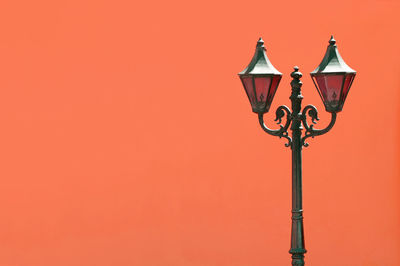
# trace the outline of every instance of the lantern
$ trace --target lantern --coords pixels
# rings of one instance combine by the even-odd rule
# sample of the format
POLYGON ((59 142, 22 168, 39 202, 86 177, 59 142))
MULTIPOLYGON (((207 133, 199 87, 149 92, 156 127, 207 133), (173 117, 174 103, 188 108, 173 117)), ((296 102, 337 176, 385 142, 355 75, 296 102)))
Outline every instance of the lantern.
POLYGON ((270 62, 266 54, 266 50, 264 46, 264 41, 260 38, 257 43, 256 50, 254 55, 250 63, 243 71, 238 74, 241 80, 252 107, 252 111, 259 114, 268 112, 273 99, 282 76, 282 74, 277 70, 274 67, 270 62))
POLYGON ((335 39, 332 36, 329 42, 329 45, 322 61, 316 69, 310 73, 314 83, 318 91, 325 106, 326 112, 340 112, 342 109, 348 93, 356 74, 356 71, 350 68, 344 61, 340 55, 337 48, 335 39))

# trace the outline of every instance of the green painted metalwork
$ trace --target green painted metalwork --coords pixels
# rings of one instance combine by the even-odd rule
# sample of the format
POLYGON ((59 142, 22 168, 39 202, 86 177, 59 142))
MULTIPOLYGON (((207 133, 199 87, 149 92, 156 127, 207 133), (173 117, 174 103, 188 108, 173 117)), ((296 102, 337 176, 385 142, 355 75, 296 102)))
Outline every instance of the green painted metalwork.
MULTIPOLYGON (((289 252, 292 256, 292 266, 304 266, 304 254, 307 252, 305 247, 303 217, 302 194, 302 146, 307 147, 308 143, 304 141, 308 138, 322 135, 328 132, 335 124, 337 115, 335 111, 330 111, 331 115, 331 120, 327 127, 323 129, 314 129, 314 124, 319 120, 317 108, 312 105, 305 106, 303 110, 301 105, 303 97, 301 92, 302 82, 301 83, 302 74, 296 65, 291 75, 292 79, 291 83, 292 92, 290 97, 292 112, 288 107, 283 105, 278 107, 276 111, 276 121, 280 128, 276 130, 268 128, 264 122, 263 116, 265 111, 258 112, 259 123, 262 129, 267 133, 273 136, 282 137, 287 139, 286 147, 290 147, 292 152, 292 202, 291 247, 289 252), (311 126, 307 121, 307 116, 311 118, 311 126), (286 117, 286 123, 282 124, 282 117, 286 117), (288 131, 289 127, 292 132, 290 137, 288 131), (301 134, 304 128, 306 133, 301 134)), ((338 53, 335 45, 336 41, 332 37, 326 54, 321 64, 312 74, 320 73, 327 69, 336 69, 339 73, 331 72, 326 74, 333 74, 349 73, 355 75, 355 71, 346 65, 338 53), (330 67, 333 63, 334 66, 330 67)), ((238 75, 250 74, 248 73, 257 63, 259 58, 266 58, 265 53, 260 50, 260 40, 256 49, 256 53, 250 65, 238 75)), ((269 72, 274 71, 265 66, 264 71, 269 72)), ((262 74, 261 72, 256 75, 262 74)))

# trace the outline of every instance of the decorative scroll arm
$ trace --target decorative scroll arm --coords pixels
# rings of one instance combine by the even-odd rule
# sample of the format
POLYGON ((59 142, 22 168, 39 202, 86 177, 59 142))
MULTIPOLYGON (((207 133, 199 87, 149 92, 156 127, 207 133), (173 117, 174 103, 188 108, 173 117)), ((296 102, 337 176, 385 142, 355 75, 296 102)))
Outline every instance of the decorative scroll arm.
POLYGON ((334 112, 331 113, 331 120, 327 127, 323 129, 314 129, 314 124, 316 124, 319 120, 318 116, 318 112, 315 106, 311 105, 307 105, 303 110, 301 116, 302 122, 305 129, 305 136, 301 139, 302 143, 305 147, 308 147, 309 145, 305 140, 310 137, 314 138, 316 136, 322 135, 328 132, 334 125, 336 121, 337 114, 334 112), (311 117, 312 123, 314 123, 310 125, 307 123, 307 115, 311 117))
POLYGON ((280 125, 280 129, 276 130, 270 129, 265 125, 263 117, 264 114, 259 113, 258 116, 260 125, 263 130, 267 133, 273 136, 277 136, 280 138, 284 137, 289 141, 284 145, 287 147, 291 146, 292 140, 287 131, 290 125, 292 119, 291 117, 291 113, 290 109, 286 106, 282 105, 277 108, 276 113, 276 117, 275 121, 280 125), (285 125, 282 125, 282 119, 285 115, 286 112, 286 121, 285 125))

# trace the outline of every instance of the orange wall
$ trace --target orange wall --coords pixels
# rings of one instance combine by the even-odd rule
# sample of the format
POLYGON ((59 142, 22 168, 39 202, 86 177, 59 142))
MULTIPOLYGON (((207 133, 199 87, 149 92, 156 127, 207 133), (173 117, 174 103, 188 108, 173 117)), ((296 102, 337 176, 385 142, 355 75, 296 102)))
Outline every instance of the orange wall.
MULTIPOLYGON (((304 150, 304 198, 307 265, 342 266, 400 266, 400 228, 399 129, 400 115, 399 18, 400 2, 395 0, 325 1, 138 1, 3 1, 0 5, 0 266, 234 266, 289 265, 290 213, 290 150, 284 147, 284 141, 265 134, 259 127, 237 75, 250 62, 258 36, 264 38, 270 60, 284 75, 271 110, 282 104, 289 104, 289 75, 294 65, 298 65, 303 73, 303 104, 315 104, 321 112, 321 128, 330 120, 308 74, 319 64, 325 52, 330 35, 334 34, 342 56, 358 73, 343 110, 331 133, 310 141, 310 147, 304 150)), ((273 115, 266 117, 272 127, 273 115)))

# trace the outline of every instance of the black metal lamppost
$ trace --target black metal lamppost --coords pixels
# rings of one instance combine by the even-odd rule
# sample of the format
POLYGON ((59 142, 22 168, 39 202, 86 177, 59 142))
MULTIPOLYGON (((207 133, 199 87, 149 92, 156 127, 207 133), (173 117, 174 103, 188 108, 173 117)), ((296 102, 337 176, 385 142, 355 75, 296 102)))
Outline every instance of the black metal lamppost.
POLYGON ((325 129, 317 129, 307 123, 307 114, 311 119, 312 123, 316 124, 319 119, 317 109, 312 105, 307 105, 301 111, 301 104, 303 97, 301 93, 302 83, 299 79, 303 76, 296 65, 291 75, 292 79, 291 83, 292 93, 290 97, 292 110, 283 105, 277 108, 275 121, 280 125, 280 129, 276 130, 269 129, 264 123, 263 117, 264 113, 268 112, 281 78, 282 74, 273 67, 266 54, 263 40, 260 38, 257 44, 255 53, 249 65, 239 75, 249 99, 253 112, 257 113, 261 127, 267 133, 274 136, 283 137, 287 139, 286 147, 291 147, 292 153, 292 208, 291 247, 289 251, 292 256, 292 266, 303 266, 305 250, 302 208, 302 146, 308 147, 306 139, 327 133, 334 126, 336 119, 336 114, 342 110, 345 100, 356 74, 344 61, 337 50, 336 42, 332 35, 324 58, 318 67, 310 73, 313 81, 325 106, 326 111, 331 113, 331 121, 325 129), (284 126, 281 122, 286 113, 286 121, 284 126), (289 125, 292 132, 292 137, 288 134, 289 125), (302 136, 303 126, 306 131, 302 136))

